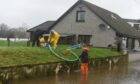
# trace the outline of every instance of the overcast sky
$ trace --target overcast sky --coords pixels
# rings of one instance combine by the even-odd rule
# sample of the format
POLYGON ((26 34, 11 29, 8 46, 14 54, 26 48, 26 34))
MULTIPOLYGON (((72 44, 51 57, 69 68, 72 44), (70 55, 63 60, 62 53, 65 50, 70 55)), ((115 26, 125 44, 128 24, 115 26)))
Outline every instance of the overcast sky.
MULTIPOLYGON (((33 27, 39 24, 48 20, 55 20, 58 18, 67 10, 76 2, 78 1, 76 0, 0 0, 0 23, 4 23, 10 26, 11 27, 17 27, 23 25, 21 24, 26 24, 30 27, 33 27)), ((136 19, 140 19, 140 0, 86 0, 96 5, 104 8, 111 11, 116 13, 120 15, 121 17, 125 18, 136 19)))

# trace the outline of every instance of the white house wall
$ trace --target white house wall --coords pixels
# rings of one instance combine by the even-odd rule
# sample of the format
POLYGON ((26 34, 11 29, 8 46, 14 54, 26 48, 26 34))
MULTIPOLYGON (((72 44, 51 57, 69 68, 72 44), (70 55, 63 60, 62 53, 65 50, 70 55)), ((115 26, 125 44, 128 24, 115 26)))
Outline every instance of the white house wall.
POLYGON ((139 47, 139 40, 136 39, 135 42, 135 49, 138 49, 139 47))
POLYGON ((116 34, 114 30, 110 29, 103 30, 99 28, 100 23, 101 24, 105 24, 104 21, 103 21, 96 15, 85 6, 81 4, 76 7, 67 15, 59 22, 52 28, 60 33, 72 34, 83 35, 92 35, 91 41, 90 41, 92 45, 96 46, 97 47, 106 47, 110 44, 113 44, 115 41, 116 34), (80 8, 81 6, 83 11, 84 9, 86 12, 85 22, 76 22, 76 12, 80 10, 79 6, 80 8))

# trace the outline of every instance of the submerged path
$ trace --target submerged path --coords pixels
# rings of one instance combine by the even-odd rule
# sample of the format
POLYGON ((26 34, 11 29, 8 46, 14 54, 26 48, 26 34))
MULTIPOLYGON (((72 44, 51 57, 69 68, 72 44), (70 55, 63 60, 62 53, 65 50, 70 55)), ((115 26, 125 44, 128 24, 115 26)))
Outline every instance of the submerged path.
POLYGON ((126 63, 122 64, 113 66, 111 69, 107 66, 103 66, 96 68, 90 69, 89 74, 87 77, 83 76, 81 76, 79 71, 76 71, 70 74, 60 74, 56 76, 52 76, 44 78, 27 79, 25 80, 11 81, 11 84, 139 84, 140 82, 140 53, 130 53, 128 59, 129 62, 130 60, 130 63, 124 64, 126 63), (136 59, 133 59, 134 58, 136 59))

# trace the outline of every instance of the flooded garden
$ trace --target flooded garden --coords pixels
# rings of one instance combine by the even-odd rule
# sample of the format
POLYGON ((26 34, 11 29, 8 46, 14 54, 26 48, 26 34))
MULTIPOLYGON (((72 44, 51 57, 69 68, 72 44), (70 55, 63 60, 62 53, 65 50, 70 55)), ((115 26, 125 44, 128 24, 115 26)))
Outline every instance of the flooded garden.
MULTIPOLYGON (((25 47, 27 43, 20 43, 17 47, 13 42, 12 45, 8 47, 3 44, 4 46, 0 47, 1 52, 1 56, 0 62, 1 60, 0 67, 0 81, 4 84, 55 84, 138 84, 139 80, 139 67, 140 61, 139 63, 140 58, 139 57, 140 53, 132 53, 128 55, 122 55, 122 54, 110 49, 96 48, 90 47, 89 56, 90 54, 89 67, 89 71, 88 75, 81 75, 80 70, 80 64, 78 60, 73 62, 70 62, 59 59, 52 55, 47 48, 29 47, 25 47)), ((81 49, 77 49, 73 51, 79 55, 81 49)), ((70 59, 71 59, 75 58, 70 55, 66 56, 63 57, 70 59)), ((65 53, 61 53, 57 49, 56 53, 57 52, 62 55, 67 54, 65 53)), ((60 45, 60 47, 66 47, 68 46, 64 46, 60 45)))
POLYGON ((119 59, 121 60, 118 60, 118 63, 110 65, 109 64, 107 65, 103 63, 103 61, 99 63, 95 64, 92 66, 90 66, 90 68, 88 76, 83 76, 80 74, 80 70, 78 69, 75 70, 70 73, 63 73, 55 75, 50 75, 46 77, 39 77, 29 78, 16 80, 9 80, 10 83, 8 84, 139 84, 140 80, 140 74, 139 76, 140 70, 139 66, 140 64, 139 59, 140 61, 139 52, 138 54, 132 54, 129 56, 124 56, 119 59), (130 60, 130 58, 134 55, 135 55, 136 59, 134 60, 130 60))

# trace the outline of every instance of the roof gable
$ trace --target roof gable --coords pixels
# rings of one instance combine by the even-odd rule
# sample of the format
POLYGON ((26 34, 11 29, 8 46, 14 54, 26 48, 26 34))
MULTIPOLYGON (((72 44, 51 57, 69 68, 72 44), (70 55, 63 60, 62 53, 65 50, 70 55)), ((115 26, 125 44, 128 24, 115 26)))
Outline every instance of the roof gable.
POLYGON ((83 1, 81 0, 78 1, 69 9, 59 18, 58 18, 56 22, 51 26, 50 27, 48 30, 48 33, 58 22, 59 24, 59 20, 60 22, 68 13, 69 15, 69 11, 70 12, 78 5, 83 1))
POLYGON ((86 6, 88 8, 95 14, 100 18, 106 23, 112 27, 110 28, 112 28, 118 33, 124 36, 129 37, 134 37, 132 38, 136 37, 140 38, 140 34, 133 28, 127 23, 118 15, 114 13, 102 8, 88 2, 83 0, 80 0, 78 1, 67 11, 52 25, 50 27, 48 30, 49 31, 57 24, 70 12, 74 9, 77 5, 82 4, 86 6))

